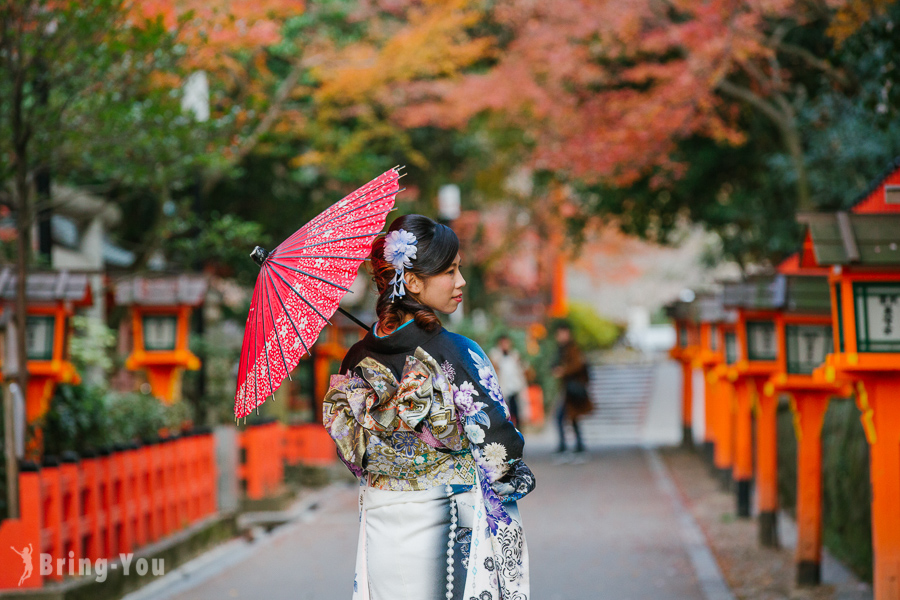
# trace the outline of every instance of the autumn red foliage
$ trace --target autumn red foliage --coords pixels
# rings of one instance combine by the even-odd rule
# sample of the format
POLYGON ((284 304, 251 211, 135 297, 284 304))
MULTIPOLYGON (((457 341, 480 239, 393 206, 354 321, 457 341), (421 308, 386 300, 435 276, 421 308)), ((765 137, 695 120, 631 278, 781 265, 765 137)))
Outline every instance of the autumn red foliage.
POLYGON ((654 174, 657 184, 680 174, 684 166, 671 159, 678 141, 698 135, 733 145, 745 140, 737 118, 743 105, 754 104, 774 119, 789 120, 776 96, 789 84, 791 74, 771 59, 784 47, 783 33, 771 24, 788 20, 801 21, 808 18, 809 4, 790 0, 724 0, 660 2, 653 0, 558 0, 551 3, 526 0, 507 0, 497 3, 490 16, 510 39, 495 47, 496 62, 489 68, 454 79, 416 82, 406 88, 406 103, 397 110, 398 119, 406 126, 434 125, 459 128, 484 110, 502 113, 515 124, 524 125, 536 137, 533 165, 590 181, 602 180, 623 187, 648 174, 654 174))

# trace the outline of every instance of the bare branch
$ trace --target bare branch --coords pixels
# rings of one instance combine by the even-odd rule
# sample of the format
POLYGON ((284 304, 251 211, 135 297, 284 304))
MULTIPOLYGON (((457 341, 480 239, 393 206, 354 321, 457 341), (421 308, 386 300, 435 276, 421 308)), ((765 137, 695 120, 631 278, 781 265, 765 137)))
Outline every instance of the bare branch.
POLYGON ((792 120, 790 115, 786 115, 777 108, 763 98, 746 87, 740 86, 726 79, 723 79, 718 82, 716 87, 723 93, 736 99, 744 101, 758 109, 773 121, 780 128, 788 128, 792 126, 792 120))
MULTIPOLYGON (((778 61, 777 53, 773 51, 768 57, 768 61, 771 69, 774 87, 779 90, 783 88, 784 81, 781 72, 781 67, 778 61)), ((780 43, 788 32, 788 27, 783 24, 777 27, 769 39, 769 46, 773 47, 780 43)))
MULTIPOLYGON (((262 137, 270 130, 282 113, 283 106, 298 83, 303 72, 310 67, 320 64, 324 61, 324 55, 316 55, 307 59, 296 62, 291 70, 279 86, 266 113, 249 136, 243 140, 230 162, 232 165, 239 164, 257 145, 262 137)), ((208 195, 224 175, 225 169, 219 168, 209 174, 204 181, 202 193, 208 195)))
POLYGON ((800 58, 810 66, 821 71, 826 75, 842 86, 851 86, 850 79, 843 70, 836 68, 824 60, 817 57, 810 51, 800 46, 785 42, 779 42, 775 47, 780 51, 800 58))
POLYGON ((738 63, 747 73, 754 80, 760 85, 760 87, 767 91, 775 87, 775 83, 764 73, 760 67, 751 61, 747 60, 739 60, 738 63))

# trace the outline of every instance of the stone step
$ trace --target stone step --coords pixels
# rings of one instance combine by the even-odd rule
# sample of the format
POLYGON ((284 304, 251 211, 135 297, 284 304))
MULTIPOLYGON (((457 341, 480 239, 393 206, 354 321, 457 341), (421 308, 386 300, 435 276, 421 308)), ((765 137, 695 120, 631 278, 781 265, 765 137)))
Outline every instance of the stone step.
POLYGON ((589 369, 588 392, 594 404, 594 411, 582 419, 582 432, 587 443, 631 443, 640 441, 642 431, 646 420, 647 410, 654 383, 655 365, 592 365, 589 369))

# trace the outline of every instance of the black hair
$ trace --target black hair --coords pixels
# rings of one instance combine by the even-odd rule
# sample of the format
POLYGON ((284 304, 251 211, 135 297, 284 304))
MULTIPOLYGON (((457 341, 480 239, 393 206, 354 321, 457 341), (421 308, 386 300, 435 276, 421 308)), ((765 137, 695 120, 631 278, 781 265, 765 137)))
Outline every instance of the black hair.
MULTIPOLYGON (((411 260, 413 266, 405 270, 424 279, 441 273, 450 268, 459 251, 459 239, 452 229, 420 214, 410 214, 394 219, 387 232, 403 229, 413 234, 417 241, 415 258, 411 260)), ((376 305, 376 314, 384 329, 391 331, 400 325, 404 316, 412 314, 417 324, 425 330, 432 331, 441 326, 441 321, 431 308, 421 303, 407 290, 405 295, 391 299, 393 288, 390 282, 395 274, 394 266, 384 259, 385 238, 381 237, 374 243, 370 259, 373 276, 379 295, 376 305)))

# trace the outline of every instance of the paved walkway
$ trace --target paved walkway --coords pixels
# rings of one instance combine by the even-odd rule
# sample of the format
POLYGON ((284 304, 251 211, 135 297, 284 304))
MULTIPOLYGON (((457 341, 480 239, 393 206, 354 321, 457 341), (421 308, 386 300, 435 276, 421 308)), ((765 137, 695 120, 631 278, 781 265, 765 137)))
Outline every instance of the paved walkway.
MULTIPOLYGON (((702 541, 691 528, 693 522, 673 495, 662 462, 650 451, 639 448, 606 448, 589 453, 585 464, 557 463, 549 452, 550 440, 533 439, 527 459, 537 476, 538 488, 520 504, 531 556, 532 597, 536 600, 680 600, 710 600, 729 597, 702 541)), ((306 512, 301 518, 254 542, 236 541, 218 549, 192 565, 155 582, 154 586, 132 595, 131 600, 217 600, 225 598, 337 600, 351 597, 357 531, 356 488, 341 485, 327 489, 319 499, 319 509, 306 512)))

